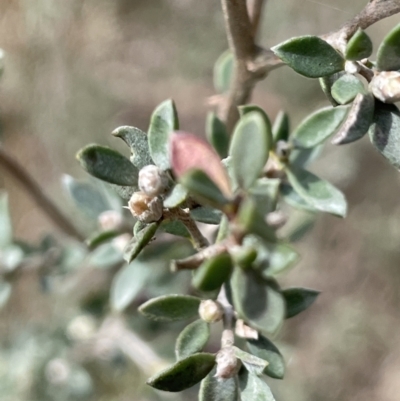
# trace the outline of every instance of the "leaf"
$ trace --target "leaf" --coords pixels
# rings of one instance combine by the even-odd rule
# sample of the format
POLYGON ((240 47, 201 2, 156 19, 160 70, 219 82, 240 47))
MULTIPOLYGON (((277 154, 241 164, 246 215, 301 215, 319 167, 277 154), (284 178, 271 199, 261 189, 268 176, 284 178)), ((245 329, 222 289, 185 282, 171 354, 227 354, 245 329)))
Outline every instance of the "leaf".
POLYGON ((164 207, 167 208, 172 208, 176 207, 180 205, 186 200, 188 193, 187 189, 183 186, 180 184, 176 184, 172 190, 165 199, 163 203, 164 207))
POLYGON ((206 126, 206 136, 209 142, 210 142, 221 158, 227 157, 228 153, 230 138, 225 125, 218 117, 215 113, 212 112, 207 115, 206 126))
POLYGON ((287 113, 282 110, 277 114, 277 115, 274 121, 273 128, 272 126, 272 131, 274 142, 275 143, 276 143, 281 140, 286 141, 288 141, 290 133, 290 121, 288 116, 287 113))
POLYGON ((236 357, 241 360, 243 364, 249 373, 253 374, 258 376, 262 374, 265 369, 268 365, 268 362, 265 360, 256 356, 250 354, 234 346, 233 348, 236 357))
POLYGON ((395 105, 376 102, 373 124, 371 124, 369 131, 369 136, 372 143, 377 149, 395 168, 400 169, 400 111, 395 105))
POLYGON ((347 204, 344 195, 336 188, 328 182, 319 178, 307 170, 298 169, 296 172, 286 169, 287 177, 289 182, 300 197, 317 210, 333 214, 342 217, 346 216, 347 210, 347 204))
POLYGON ((199 207, 192 209, 190 212, 192 218, 197 221, 202 223, 209 224, 214 224, 212 225, 220 224, 222 216, 222 213, 218 210, 208 207, 199 207))
POLYGON ((127 200, 129 201, 133 194, 134 193, 138 191, 139 189, 138 187, 124 186, 122 186, 111 184, 111 187, 122 199, 127 200))
POLYGON ((0 308, 4 307, 9 299, 11 295, 12 289, 12 285, 9 283, 5 281, 0 280, 0 308))
POLYGON ((191 236, 189 232, 183 222, 179 220, 164 220, 161 224, 160 229, 167 233, 178 236, 191 239, 191 236))
POLYGON ((287 184, 282 184, 281 189, 281 193, 285 202, 294 208, 311 212, 317 212, 318 210, 305 201, 302 197, 299 196, 297 192, 293 189, 291 185, 287 184))
POLYGON ((264 117, 260 112, 252 111, 241 118, 235 128, 232 139, 229 153, 231 157, 233 173, 237 182, 242 189, 249 189, 259 176, 268 159, 269 154, 272 144, 270 126, 268 126, 264 117))
POLYGON ((152 222, 154 223, 147 224, 142 230, 138 231, 136 236, 132 238, 131 242, 127 247, 124 252, 124 259, 130 264, 139 254, 146 245, 151 241, 159 226, 160 222, 152 222))
POLYGON ((228 203, 228 201, 223 194, 220 189, 210 178, 204 171, 198 169, 194 169, 181 176, 180 181, 183 186, 197 199, 202 203, 208 204, 213 207, 221 208, 228 203))
POLYGON ((127 126, 122 126, 115 129, 111 134, 122 139, 131 149, 131 155, 130 159, 132 163, 138 170, 142 169, 146 165, 154 164, 151 158, 150 154, 147 134, 139 129, 135 127, 127 126))
POLYGON ((382 42, 378 49, 377 54, 376 66, 379 70, 384 71, 393 71, 400 70, 400 24, 398 24, 389 32, 382 42))
POLYGON ((212 291, 220 288, 225 281, 229 278, 232 272, 233 266, 232 259, 228 253, 222 253, 206 260, 202 263, 194 273, 192 281, 192 286, 203 292, 212 291))
POLYGON ((79 151, 77 155, 77 158, 83 168, 90 174, 95 177, 107 182, 123 186, 128 186, 137 187, 138 179, 138 170, 129 160, 116 151, 109 148, 98 145, 89 145, 79 151))
POLYGON ((233 72, 234 63, 234 59, 233 55, 230 50, 227 50, 221 54, 217 60, 214 66, 214 74, 213 78, 214 86, 217 92, 222 93, 228 92, 230 87, 231 80, 233 72))
POLYGON ((292 224, 292 227, 290 227, 286 234, 286 237, 289 242, 296 242, 302 239, 311 229, 315 225, 316 217, 315 213, 303 213, 300 217, 296 219, 295 224, 292 224))
POLYGON ((222 241, 228 237, 229 233, 229 229, 230 229, 229 225, 229 221, 226 215, 222 215, 221 223, 220 224, 215 242, 218 243, 222 241))
POLYGON ((149 277, 153 274, 151 264, 138 260, 134 260, 134 261, 120 270, 118 272, 113 279, 110 291, 110 300, 112 308, 117 311, 120 312, 130 305, 140 292, 144 290, 149 277))
POLYGON ((371 40, 367 34, 360 28, 359 28, 350 39, 346 46, 345 53, 345 57, 347 60, 354 61, 359 60, 370 57, 372 53, 373 49, 373 45, 371 40))
POLYGON ((261 215, 265 215, 270 212, 275 210, 276 208, 279 192, 280 179, 259 178, 255 183, 249 191, 249 193, 256 204, 258 210, 261 215))
POLYGON ((108 230, 106 231, 96 232, 90 236, 90 237, 85 240, 85 243, 90 250, 94 250, 95 249, 101 245, 121 235, 121 231, 112 230, 108 230))
POLYGON ((338 79, 346 73, 342 71, 338 73, 337 73, 327 76, 319 78, 319 83, 323 92, 328 99, 334 107, 338 105, 338 104, 334 98, 332 97, 331 92, 332 86, 337 79, 338 79))
POLYGON ((151 299, 140 306, 138 311, 148 318, 153 320, 167 322, 189 319, 198 316, 198 311, 201 299, 193 296, 183 295, 167 295, 151 299))
POLYGON ((375 101, 373 95, 370 93, 365 94, 359 93, 355 98, 345 121, 338 131, 332 139, 331 144, 338 145, 347 144, 360 139, 367 133, 369 128, 373 121, 374 115, 375 101))
POLYGON ((12 230, 12 225, 10 216, 9 211, 8 200, 8 196, 5 192, 0 192, 0 249, 4 249, 11 244, 13 235, 12 230))
POLYGON ((106 243, 101 245, 92 252, 89 256, 87 263, 88 265, 103 269, 111 267, 122 262, 123 260, 122 256, 121 251, 117 249, 110 243, 106 243))
POLYGON ((278 379, 283 379, 285 371, 285 365, 283 357, 276 346, 269 340, 265 337, 259 334, 258 339, 251 339, 247 340, 247 345, 250 352, 254 355, 269 362, 263 372, 269 376, 278 379))
POLYGON ((313 304, 320 292, 315 290, 308 289, 302 288, 291 288, 282 291, 286 304, 286 318, 290 318, 295 316, 305 310, 313 304))
POLYGON ((170 143, 171 147, 171 162, 174 174, 179 179, 190 170, 195 169, 201 170, 207 174, 214 183, 218 186, 220 190, 226 197, 230 197, 232 194, 227 173, 222 164, 218 154, 215 151, 207 142, 193 134, 182 132, 176 132, 171 135, 170 143))
POLYGON ((241 401, 276 401, 268 385, 261 379, 255 375, 249 373, 243 370, 239 376, 239 382, 241 393, 241 401))
POLYGON ((169 148, 169 141, 171 133, 179 128, 179 124, 178 117, 175 105, 172 100, 166 100, 159 105, 154 111, 151 117, 148 133, 148 138, 150 154, 153 161, 160 169, 165 170, 170 169, 169 148))
POLYGON ((156 375, 148 379, 146 383, 151 386, 159 390, 174 392, 179 392, 185 389, 189 388, 198 383, 212 370, 215 364, 215 355, 207 353, 198 353, 180 360, 170 367, 162 371, 156 375))
POLYGON ((201 383, 199 394, 199 401, 240 401, 238 387, 235 378, 231 378, 223 380, 219 380, 219 379, 215 377, 216 370, 214 368, 206 377, 201 383))
POLYGON ((358 78, 351 74, 345 74, 338 79, 332 86, 331 92, 332 96, 337 102, 339 104, 343 105, 349 103, 360 93, 366 93, 363 83, 358 78))
POLYGON ((292 140, 295 147, 300 148, 311 148, 319 144, 324 141, 330 136, 334 134, 344 119, 348 110, 348 107, 342 106, 333 108, 331 107, 321 109, 313 113, 301 122, 292 135, 292 140))
POLYGON ((324 146, 324 143, 311 148, 303 149, 293 149, 290 154, 289 159, 290 165, 294 168, 304 168, 311 164, 315 160, 318 158, 322 151, 324 146))
POLYGON ((193 322, 187 326, 183 330, 179 335, 176 341, 175 348, 175 352, 177 359, 183 359, 189 356, 198 352, 202 351, 204 347, 208 341, 210 336, 210 329, 209 324, 204 321, 200 319, 193 322))
POLYGON ((266 281, 262 280, 255 272, 250 269, 246 270, 239 268, 235 268, 231 278, 231 282, 233 301, 235 309, 241 318, 247 322, 252 328, 271 333, 275 333, 282 324, 286 311, 283 296, 266 281))
POLYGON ((307 77, 314 78, 322 77, 336 73, 344 69, 344 60, 336 50, 326 42, 318 37, 314 36, 303 36, 290 39, 283 43, 278 45, 271 49, 280 59, 298 73, 307 77))

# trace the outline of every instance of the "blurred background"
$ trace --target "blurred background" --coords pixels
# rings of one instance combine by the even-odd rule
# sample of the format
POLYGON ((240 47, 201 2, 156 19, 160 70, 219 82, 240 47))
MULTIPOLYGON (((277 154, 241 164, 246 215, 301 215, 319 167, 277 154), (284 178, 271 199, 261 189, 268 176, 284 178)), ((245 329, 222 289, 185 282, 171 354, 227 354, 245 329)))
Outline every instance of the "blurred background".
MULTIPOLYGON (((81 146, 93 142, 111 146, 127 154, 127 148, 109 133, 119 125, 134 125, 146 131, 152 110, 164 99, 174 98, 183 129, 203 136, 209 97, 215 94, 212 84, 213 63, 227 47, 219 1, 211 0, 72 0, 55 2, 51 0, 0 0, 0 46, 5 52, 5 71, 0 83, 0 122, 2 146, 30 172, 54 201, 88 235, 94 224, 76 212, 62 188, 61 177, 66 173, 78 178, 87 178, 74 158, 81 146)), ((313 230, 295 245, 302 257, 301 262, 281 280, 284 286, 314 287, 322 292, 316 303, 306 312, 288 321, 275 341, 287 360, 287 373, 284 381, 268 380, 278 401, 324 401, 377 399, 381 401, 398 401, 400 361, 400 183, 398 174, 370 145, 368 138, 341 148, 328 145, 312 169, 344 191, 349 201, 349 215, 345 220, 319 215, 313 230)), ((181 395, 155 394, 143 385, 146 374, 125 355, 114 354, 106 342, 94 355, 90 333, 100 324, 95 313, 84 313, 69 299, 56 302, 54 293, 44 293, 34 272, 27 272, 19 279, 10 300, 0 313, 0 396, 3 401, 92 400, 111 401, 150 400, 193 400, 195 393, 189 390, 181 395)), ((365 5, 366 0, 356 1, 269 0, 265 8, 259 39, 261 46, 270 47, 293 36, 326 33, 337 28, 365 5)), ((252 100, 264 108, 272 119, 282 107, 291 115, 293 127, 311 111, 327 104, 316 80, 304 79, 285 67, 274 72, 257 87, 252 100)), ((49 232, 58 237, 57 230, 9 175, 0 170, 0 187, 8 191, 15 238, 38 245, 49 232)), ((174 333, 181 328, 147 326, 133 313, 128 326, 157 344, 156 354, 164 358, 172 358, 174 333)), ((379 22, 368 30, 376 49, 385 34, 400 21, 400 15, 379 22)), ((94 280, 106 280, 101 269, 94 280)))

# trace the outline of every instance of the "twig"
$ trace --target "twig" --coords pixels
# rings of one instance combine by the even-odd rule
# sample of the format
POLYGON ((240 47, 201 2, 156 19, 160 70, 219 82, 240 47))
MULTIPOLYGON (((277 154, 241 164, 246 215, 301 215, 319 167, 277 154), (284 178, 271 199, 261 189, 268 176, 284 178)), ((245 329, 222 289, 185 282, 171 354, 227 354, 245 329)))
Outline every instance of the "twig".
POLYGON ((221 338, 221 348, 229 347, 234 344, 234 333, 233 329, 234 317, 234 311, 233 307, 228 300, 224 286, 222 286, 217 299, 219 303, 220 303, 224 310, 223 325, 224 329, 221 338))
POLYGON ((248 12, 250 19, 252 27, 252 34, 254 38, 256 37, 261 18, 262 12, 265 5, 265 0, 248 0, 247 9, 248 7, 248 12))
POLYGON ((33 199, 38 206, 62 232, 80 241, 84 241, 84 236, 76 229, 62 213, 53 202, 52 200, 45 195, 42 189, 39 185, 21 165, 4 150, 4 148, 0 147, 0 166, 10 174, 14 179, 20 183, 33 199))

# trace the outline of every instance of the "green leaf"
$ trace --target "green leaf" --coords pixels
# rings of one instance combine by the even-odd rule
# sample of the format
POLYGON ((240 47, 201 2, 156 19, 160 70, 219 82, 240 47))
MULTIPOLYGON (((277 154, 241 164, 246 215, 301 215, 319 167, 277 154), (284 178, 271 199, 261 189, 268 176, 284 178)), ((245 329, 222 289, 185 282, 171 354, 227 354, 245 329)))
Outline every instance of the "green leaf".
POLYGON ((268 159, 270 149, 272 145, 270 128, 267 124, 264 117, 260 112, 252 111, 241 118, 235 128, 231 142, 230 153, 232 160, 233 173, 239 185, 243 189, 249 189, 259 176, 268 159))
POLYGON ((153 161, 160 169, 165 170, 170 169, 169 150, 169 138, 171 133, 179 128, 179 124, 178 117, 175 105, 172 100, 166 100, 159 105, 154 111, 151 117, 148 133, 148 138, 150 154, 153 161))
POLYGON ((351 74, 345 74, 338 79, 332 86, 331 92, 332 96, 339 104, 343 105, 349 103, 360 93, 366 93, 364 86, 360 79, 351 74))
POLYGON ((311 148, 319 144, 324 141, 330 136, 334 134, 344 119, 348 111, 348 107, 342 106, 333 108, 331 107, 321 109, 313 113, 303 120, 293 133, 292 138, 294 146, 298 148, 311 148))
POLYGON ((289 117, 286 112, 285 113, 282 109, 277 115, 274 121, 274 123, 272 128, 272 132, 274 141, 274 143, 276 143, 281 140, 286 141, 288 141, 290 133, 290 122, 289 117))
POLYGON ((360 28, 358 29, 348 42, 346 46, 345 53, 345 57, 347 60, 354 61, 359 60, 370 57, 372 53, 373 49, 373 45, 371 40, 367 34, 360 28))
POLYGON ((13 235, 12 230, 12 225, 10 216, 9 212, 8 201, 8 196, 5 192, 0 192, 0 249, 4 249, 11 244, 13 235))
POLYGON ((136 260, 118 271, 113 280, 110 291, 110 300, 112 308, 117 311, 123 311, 137 296, 140 292, 144 290, 149 277, 153 274, 152 267, 150 264, 140 260, 136 260))
POLYGON ((373 121, 374 117, 375 100, 372 94, 370 93, 365 94, 359 93, 354 100, 346 120, 332 139, 331 143, 337 145, 347 144, 360 139, 367 133, 369 128, 373 121))
POLYGON ((289 159, 290 165, 294 168, 304 168, 311 164, 315 160, 318 158, 322 151, 324 146, 324 143, 311 148, 303 149, 293 149, 290 154, 289 159))
POLYGON ((123 260, 122 255, 120 250, 116 248, 110 243, 106 243, 101 245, 94 250, 89 256, 87 263, 88 265, 103 269, 111 267, 122 262, 123 260))
POLYGON ((153 320, 167 322, 189 319, 198 316, 198 311, 201 299, 193 296, 183 295, 167 295, 151 299, 143 304, 139 308, 139 312, 148 318, 153 320))
POLYGON ((298 169, 296 172, 286 169, 287 177, 289 182, 300 197, 317 210, 333 214, 342 217, 346 216, 347 210, 347 204, 344 195, 336 188, 328 182, 319 178, 307 170, 298 169))
POLYGON ((111 189, 115 191, 122 199, 127 200, 129 201, 133 194, 133 193, 138 191, 139 189, 138 187, 126 186, 122 186, 111 184, 111 189))
POLYGON ((189 232, 183 222, 179 220, 163 220, 161 224, 160 229, 167 233, 178 236, 186 238, 191 238, 191 236, 189 232))
POLYGON ((113 230, 108 230, 106 231, 96 232, 86 239, 85 242, 88 248, 91 250, 95 249, 101 245, 107 242, 108 242, 116 237, 121 235, 121 231, 113 230))
POLYGON ((231 275, 233 266, 231 256, 227 253, 223 253, 208 259, 204 261, 194 273, 193 277, 192 282, 193 287, 205 292, 215 290, 221 287, 222 285, 231 275))
POLYGON ((122 139, 131 149, 131 155, 130 159, 132 163, 138 170, 142 169, 146 165, 154 164, 152 160, 150 155, 147 134, 139 129, 135 127, 127 126, 121 126, 113 131, 111 134, 122 139))
POLYGON ((123 186, 128 186, 137 187, 138 179, 138 170, 129 160, 116 151, 109 148, 98 145, 89 145, 79 151, 77 155, 77 158, 83 168, 90 174, 95 177, 107 182, 123 186))
POLYGON ((199 394, 199 401, 240 401, 238 387, 235 378, 232 378, 221 380, 215 377, 216 369, 213 369, 206 377, 201 383, 199 394))
POLYGON ((221 54, 217 60, 214 66, 214 77, 213 75, 214 86, 217 92, 222 93, 228 92, 229 90, 233 72, 234 63, 234 59, 233 55, 230 50, 227 50, 221 54))
POLYGON ((208 114, 206 122, 206 136, 209 142, 210 142, 221 158, 225 158, 227 156, 229 147, 230 137, 227 131, 225 124, 219 119, 215 113, 212 112, 208 114))
POLYGON ((12 290, 12 286, 10 283, 1 280, 0 283, 0 308, 4 307, 9 299, 11 295, 12 290))
POLYGON ((134 236, 124 252, 124 259, 130 264, 139 254, 146 245, 150 242, 157 230, 159 226, 160 222, 154 222, 147 225, 141 230, 136 233, 138 234, 134 236))
POLYGON ((280 292, 271 286, 270 283, 262 279, 251 269, 244 270, 240 268, 235 268, 231 280, 232 293, 234 306, 240 317, 247 322, 252 328, 271 333, 275 333, 282 324, 286 312, 284 299, 280 292))
POLYGON ((269 387, 263 380, 256 376, 243 370, 239 376, 239 382, 241 393, 241 401, 276 401, 269 387))
POLYGON ((249 373, 253 374, 258 376, 262 374, 266 367, 267 367, 268 363, 267 361, 257 356, 252 355, 234 346, 233 348, 236 357, 241 360, 243 364, 249 373))
POLYGON ((258 113, 263 117, 265 124, 267 127, 268 145, 269 143, 272 149, 273 138, 272 133, 271 123, 269 118, 265 111, 260 107, 254 104, 246 104, 238 107, 240 116, 241 119, 244 116, 253 112, 257 112, 258 113))
POLYGON ((375 106, 375 110, 373 123, 370 127, 369 132, 369 136, 372 143, 377 149, 395 168, 400 169, 400 111, 395 105, 376 102, 375 106))
POLYGON ((164 207, 167 208, 172 208, 176 207, 180 205, 186 200, 188 193, 187 189, 183 186, 180 184, 176 184, 172 190, 165 199, 163 203, 164 207))
POLYGON ((229 221, 226 215, 222 215, 222 217, 220 225, 218 230, 217 237, 215 242, 218 243, 222 241, 228 237, 229 233, 229 221))
POLYGON ((220 211, 209 207, 199 207, 192 209, 190 212, 192 218, 197 221, 202 223, 209 224, 220 224, 221 220, 222 214, 220 211))
POLYGON ((291 185, 287 184, 282 184, 281 189, 281 193, 283 198, 286 203, 294 208, 301 210, 305 210, 311 212, 316 212, 319 210, 312 206, 301 197, 298 194, 292 187, 291 185))
POLYGON ((204 321, 200 319, 193 322, 187 326, 183 330, 179 335, 176 342, 175 347, 175 352, 177 359, 183 359, 191 355, 202 351, 204 347, 208 341, 210 336, 210 329, 209 324, 204 321))
POLYGON ((213 207, 221 208, 228 203, 228 201, 223 194, 220 189, 210 178, 203 170, 193 169, 183 175, 180 179, 181 184, 197 199, 202 203, 208 204, 213 207))
POLYGON ((336 50, 326 42, 318 37, 314 36, 303 36, 290 39, 283 43, 278 45, 271 49, 280 59, 298 73, 307 77, 316 78, 333 74, 344 69, 344 60, 336 50))
POLYGON ((280 179, 260 178, 255 183, 249 191, 249 193, 256 204, 258 210, 261 215, 265 215, 270 212, 275 210, 276 208, 279 192, 280 179))
POLYGON ((376 66, 379 70, 384 71, 393 71, 400 70, 400 23, 392 29, 384 39, 378 49, 377 56, 376 66))
POLYGON ((259 334, 258 339, 251 339, 247 340, 247 345, 250 352, 254 355, 264 360, 268 361, 268 365, 266 367, 263 372, 269 376, 278 379, 283 379, 285 371, 285 365, 283 357, 276 346, 269 340, 265 337, 259 334))
POLYGON ((346 73, 343 71, 338 73, 337 73, 324 77, 319 78, 319 83, 323 92, 330 102, 331 102, 332 106, 337 106, 338 104, 334 98, 332 97, 331 90, 334 83, 338 79, 346 73))
POLYGON ((305 310, 313 304, 320 292, 314 290, 302 288, 292 288, 281 291, 286 303, 286 318, 290 318, 295 316, 305 310))
POLYGON ((159 390, 174 392, 179 392, 185 389, 189 388, 198 383, 212 370, 215 364, 215 355, 206 353, 198 353, 180 360, 173 365, 147 380, 147 384, 159 390))

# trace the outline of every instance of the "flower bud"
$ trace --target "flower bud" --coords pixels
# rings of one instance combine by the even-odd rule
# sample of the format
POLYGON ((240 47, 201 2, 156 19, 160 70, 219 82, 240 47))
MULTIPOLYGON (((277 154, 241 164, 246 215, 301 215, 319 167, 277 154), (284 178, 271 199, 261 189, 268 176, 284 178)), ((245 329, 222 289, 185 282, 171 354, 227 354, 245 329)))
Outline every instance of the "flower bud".
POLYGON ((101 229, 106 231, 111 230, 117 230, 121 227, 123 223, 123 219, 122 214, 114 210, 109 210, 102 212, 98 217, 98 222, 101 229))
POLYGON ((140 170, 139 173, 138 185, 142 192, 143 192, 147 195, 155 197, 164 193, 168 185, 168 178, 165 172, 160 169, 154 165, 147 165, 140 170))
POLYGON ((149 196, 142 192, 135 192, 132 196, 128 203, 128 206, 133 216, 139 220, 145 223, 149 223, 157 221, 162 217, 163 210, 163 206, 161 198, 149 196))
POLYGON ((400 101, 400 72, 396 71, 383 71, 374 76, 370 83, 370 88, 374 96, 378 99, 385 103, 392 103, 400 101))
POLYGON ((223 308, 219 302, 212 300, 202 300, 199 307, 199 314, 201 318, 202 319, 208 323, 213 323, 221 320, 223 316, 224 312, 223 308))
POLYGON ((258 340, 259 336, 258 332, 245 324, 243 320, 239 319, 236 321, 235 330, 235 334, 240 337, 247 339, 253 339, 258 340))
POLYGON ((266 219, 267 224, 276 229, 278 229, 282 227, 286 224, 288 220, 288 216, 280 210, 276 210, 267 214, 266 219))
POLYGON ((231 378, 237 374, 241 366, 241 362, 235 355, 233 347, 226 347, 221 349, 218 353, 216 357, 216 361, 217 365, 215 377, 219 379, 219 380, 231 378))

